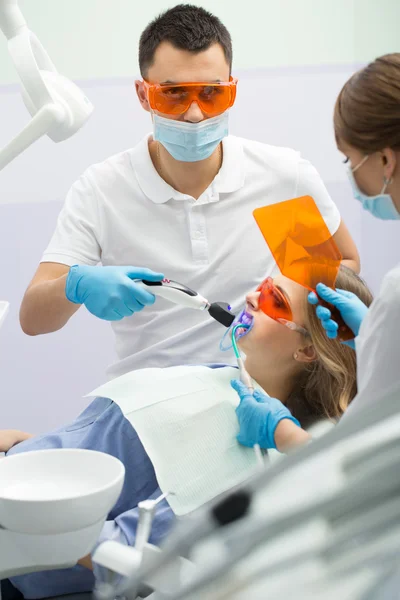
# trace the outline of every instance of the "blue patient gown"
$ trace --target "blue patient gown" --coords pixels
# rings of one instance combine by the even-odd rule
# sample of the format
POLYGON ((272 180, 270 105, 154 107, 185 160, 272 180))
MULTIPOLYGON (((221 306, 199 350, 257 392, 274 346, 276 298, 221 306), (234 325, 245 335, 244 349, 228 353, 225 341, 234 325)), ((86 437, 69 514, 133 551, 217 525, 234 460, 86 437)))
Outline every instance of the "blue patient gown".
MULTIPOLYGON (((109 399, 96 398, 89 406, 73 423, 46 434, 40 435, 17 445, 8 452, 8 456, 19 453, 52 448, 79 448, 96 450, 115 456, 124 464, 126 471, 123 489, 118 501, 109 514, 98 541, 115 540, 127 545, 134 545, 138 516, 137 503, 151 497, 155 498, 161 494, 152 465, 135 431, 118 406, 109 399)), ((74 568, 41 572, 18 576, 11 579, 12 584, 28 599, 91 591, 94 585, 94 574, 89 570, 79 565, 74 568)), ((174 522, 174 514, 165 500, 158 505, 150 540, 154 544, 158 544, 174 522)))

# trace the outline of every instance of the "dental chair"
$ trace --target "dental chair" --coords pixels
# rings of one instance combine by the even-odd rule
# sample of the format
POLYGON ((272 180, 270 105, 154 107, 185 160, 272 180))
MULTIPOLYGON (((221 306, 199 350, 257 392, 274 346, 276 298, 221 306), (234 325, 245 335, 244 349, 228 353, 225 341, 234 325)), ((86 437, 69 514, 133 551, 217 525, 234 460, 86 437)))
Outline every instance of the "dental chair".
POLYGON ((136 598, 141 581, 153 586, 152 600, 265 600, 296 600, 300 597, 309 600, 386 600, 380 593, 383 583, 397 570, 400 545, 400 393, 395 390, 359 415, 357 420, 345 420, 313 443, 279 461, 234 490, 178 522, 158 551, 145 560, 133 560, 128 549, 107 541, 96 550, 93 560, 124 576, 125 584, 117 589, 99 589, 101 600, 111 600, 117 591, 128 598, 136 598), (182 555, 190 559, 184 564, 177 562, 182 555), (179 577, 171 578, 173 570, 179 570, 179 577))

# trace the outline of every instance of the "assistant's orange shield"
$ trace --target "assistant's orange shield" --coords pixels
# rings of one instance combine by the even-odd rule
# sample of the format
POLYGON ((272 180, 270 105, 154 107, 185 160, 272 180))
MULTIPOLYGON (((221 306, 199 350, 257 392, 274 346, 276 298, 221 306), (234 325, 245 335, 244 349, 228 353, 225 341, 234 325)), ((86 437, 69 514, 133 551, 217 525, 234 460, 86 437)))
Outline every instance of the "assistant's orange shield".
MULTIPOLYGON (((341 254, 315 202, 311 196, 300 197, 259 208, 254 210, 253 215, 262 234, 282 274, 311 291, 315 291, 317 283, 321 282, 334 289, 336 279, 342 258, 341 254)), ((329 304, 333 317, 339 324, 338 338, 342 340, 352 339, 354 335, 344 323, 336 309, 329 304)), ((320 304, 326 304, 321 299, 320 304)))

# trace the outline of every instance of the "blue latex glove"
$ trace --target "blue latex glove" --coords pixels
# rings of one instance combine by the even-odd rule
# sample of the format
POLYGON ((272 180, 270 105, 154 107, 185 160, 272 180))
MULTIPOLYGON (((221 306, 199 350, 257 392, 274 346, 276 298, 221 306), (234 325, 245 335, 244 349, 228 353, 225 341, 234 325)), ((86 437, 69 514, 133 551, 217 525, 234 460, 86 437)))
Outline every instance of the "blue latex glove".
POLYGON ((291 414, 281 401, 270 397, 266 394, 260 391, 256 390, 252 393, 240 380, 231 380, 231 387, 237 392, 240 398, 240 402, 236 410, 236 414, 238 418, 240 427, 240 431, 237 437, 238 442, 243 445, 248 447, 252 447, 256 444, 265 449, 276 449, 275 438, 274 440, 275 431, 280 421, 284 419, 289 419, 300 427, 300 423, 291 414))
POLYGON ((154 304, 155 296, 135 284, 131 279, 140 279, 152 281, 160 281, 164 278, 163 274, 154 272, 148 269, 129 266, 108 266, 104 267, 80 265, 76 265, 70 268, 66 283, 65 292, 68 301, 79 304, 84 304, 89 311, 98 318, 110 321, 118 321, 143 309, 145 305, 154 304))
MULTIPOLYGON (((368 312, 368 308, 354 293, 340 289, 334 290, 319 282, 316 288, 318 296, 338 309, 345 323, 353 332, 357 337, 362 322, 368 312)), ((327 337, 332 339, 337 337, 338 325, 331 317, 331 312, 328 308, 318 305, 316 311, 316 313, 326 331, 327 337)), ((309 303, 316 305, 318 302, 318 298, 315 293, 311 292, 308 297, 309 303)), ((344 342, 353 347, 355 342, 344 342)))

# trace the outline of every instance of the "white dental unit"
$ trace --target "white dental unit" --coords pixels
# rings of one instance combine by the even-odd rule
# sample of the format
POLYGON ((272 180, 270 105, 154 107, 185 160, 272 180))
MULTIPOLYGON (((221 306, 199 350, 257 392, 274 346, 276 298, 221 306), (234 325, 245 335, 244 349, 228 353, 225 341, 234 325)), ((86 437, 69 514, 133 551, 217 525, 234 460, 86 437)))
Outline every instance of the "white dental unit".
MULTIPOLYGON (((139 503, 140 520, 134 549, 109 540, 100 545, 91 557, 93 561, 109 571, 108 582, 99 582, 95 591, 99 600, 113 600, 116 596, 135 599, 144 592, 154 600, 265 600, 320 600, 369 600, 379 598, 379 586, 399 564, 400 538, 400 422, 398 393, 377 400, 375 405, 360 413, 357 420, 347 420, 308 446, 266 468, 239 486, 178 522, 159 550, 147 543, 159 499, 139 503)), ((124 479, 124 468, 121 462, 106 454, 85 450, 40 450, 0 460, 0 580, 24 573, 74 566, 79 559, 92 552, 107 516, 120 494, 124 479)), ((81 128, 94 108, 77 86, 59 74, 37 38, 28 28, 15 0, 0 0, 0 27, 8 40, 8 48, 21 81, 23 98, 32 120, 0 153, 0 170, 43 135, 47 135, 55 142, 64 141, 81 128)), ((187 288, 177 290, 190 305, 209 310, 212 305, 187 288)), ((228 327, 232 320, 228 306, 218 302, 215 318, 228 327)), ((180 284, 164 282, 153 292, 172 299, 180 284)), ((8 312, 8 302, 0 303, 0 326, 8 312)))
POLYGON ((8 49, 21 82, 21 90, 24 102, 32 118, 16 137, 0 150, 0 171, 42 136, 47 135, 55 142, 64 141, 76 133, 86 122, 94 110, 92 104, 79 88, 71 81, 59 73, 40 42, 33 32, 29 30, 24 18, 19 8, 16 0, 0 0, 0 27, 8 41, 8 49))

